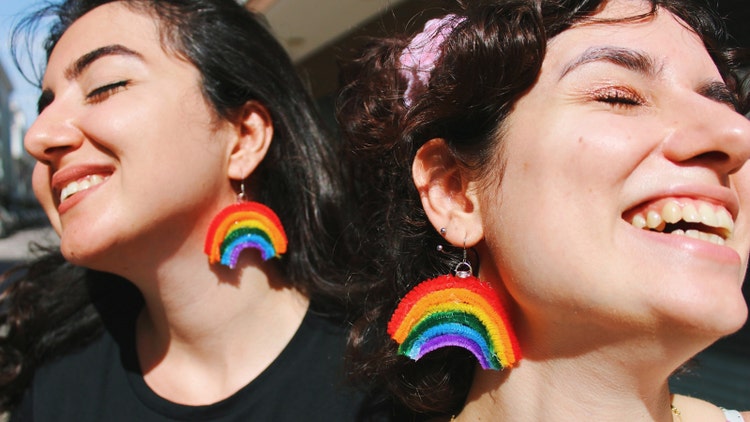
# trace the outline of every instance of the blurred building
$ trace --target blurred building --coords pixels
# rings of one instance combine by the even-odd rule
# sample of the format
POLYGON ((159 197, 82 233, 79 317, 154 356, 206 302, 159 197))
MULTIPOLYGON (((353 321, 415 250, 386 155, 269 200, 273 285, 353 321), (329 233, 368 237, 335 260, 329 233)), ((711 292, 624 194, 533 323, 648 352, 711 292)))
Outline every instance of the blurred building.
POLYGON ((31 186, 31 174, 36 160, 26 152, 23 142, 29 122, 27 122, 26 116, 18 105, 11 102, 9 108, 13 118, 10 125, 9 148, 11 163, 7 179, 11 187, 10 198, 11 204, 16 204, 25 207, 36 206, 36 201, 31 186))
POLYGON ((2 64, 0 62, 0 204, 5 203, 10 195, 12 181, 6 177, 11 173, 11 164, 12 160, 10 150, 10 141, 11 127, 13 123, 13 116, 10 105, 10 96, 13 90, 12 84, 2 64))
POLYGON ((25 151, 23 147, 23 140, 27 123, 23 113, 12 101, 10 97, 13 91, 13 86, 3 65, 0 62, 0 237, 4 237, 16 229, 29 224, 34 224, 40 221, 40 210, 34 198, 31 186, 31 173, 34 161, 25 151))

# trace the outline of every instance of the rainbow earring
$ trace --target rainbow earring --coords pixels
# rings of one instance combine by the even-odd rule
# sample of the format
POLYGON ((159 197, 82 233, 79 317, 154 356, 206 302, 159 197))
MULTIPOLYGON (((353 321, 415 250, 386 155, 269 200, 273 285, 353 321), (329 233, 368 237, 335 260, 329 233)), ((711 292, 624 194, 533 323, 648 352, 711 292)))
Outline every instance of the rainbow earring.
POLYGON ((268 207, 257 202, 246 201, 243 181, 238 198, 238 202, 225 208, 216 215, 210 224, 204 246, 204 252, 208 255, 210 264, 220 263, 234 269, 240 254, 244 249, 251 248, 259 251, 264 261, 279 257, 286 252, 288 240, 283 227, 277 215, 268 207))
POLYGON ((399 344, 398 353, 416 361, 428 353, 437 349, 454 346, 466 349, 474 355, 483 369, 498 370, 511 367, 521 359, 520 347, 510 324, 509 319, 497 295, 488 283, 483 282, 474 276, 472 268, 466 257, 466 248, 464 247, 463 260, 457 264, 453 274, 446 274, 422 282, 409 291, 401 301, 390 319, 387 329, 388 334, 399 344))

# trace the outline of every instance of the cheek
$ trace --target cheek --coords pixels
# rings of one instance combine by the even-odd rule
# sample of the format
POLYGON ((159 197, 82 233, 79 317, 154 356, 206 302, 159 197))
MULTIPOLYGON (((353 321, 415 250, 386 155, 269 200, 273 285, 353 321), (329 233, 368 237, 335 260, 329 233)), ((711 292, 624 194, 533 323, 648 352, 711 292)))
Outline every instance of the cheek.
POLYGON ((51 224, 56 232, 60 235, 60 224, 59 217, 56 210, 49 181, 49 171, 47 166, 38 162, 34 168, 32 174, 32 185, 34 193, 42 208, 46 213, 51 224))
POLYGON ((746 163, 738 172, 730 176, 730 182, 735 186, 739 199, 741 207, 741 211, 744 215, 750 213, 750 167, 746 163))
POLYGON ((740 253, 743 259, 747 260, 747 257, 750 252, 750 167, 746 164, 740 171, 730 176, 730 182, 735 189, 739 198, 740 208, 739 213, 735 227, 734 240, 742 242, 742 245, 737 245, 741 248, 740 253))
POLYGON ((40 163, 37 163, 34 168, 32 174, 32 185, 34 193, 39 202, 45 211, 54 207, 51 189, 49 182, 49 171, 47 166, 40 163))

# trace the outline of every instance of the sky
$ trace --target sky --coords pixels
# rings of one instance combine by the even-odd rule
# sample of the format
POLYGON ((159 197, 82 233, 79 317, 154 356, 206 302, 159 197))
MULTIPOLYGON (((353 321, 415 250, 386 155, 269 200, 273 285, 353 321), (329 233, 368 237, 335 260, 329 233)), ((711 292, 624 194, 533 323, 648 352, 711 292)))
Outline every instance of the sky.
POLYGON ((39 4, 39 0, 0 0, 0 63, 11 81, 14 89, 11 97, 14 102, 20 106, 26 116, 27 126, 36 116, 36 105, 39 94, 39 90, 34 86, 25 80, 15 66, 10 55, 10 47, 9 40, 12 27, 27 11, 36 9, 34 6, 39 4))

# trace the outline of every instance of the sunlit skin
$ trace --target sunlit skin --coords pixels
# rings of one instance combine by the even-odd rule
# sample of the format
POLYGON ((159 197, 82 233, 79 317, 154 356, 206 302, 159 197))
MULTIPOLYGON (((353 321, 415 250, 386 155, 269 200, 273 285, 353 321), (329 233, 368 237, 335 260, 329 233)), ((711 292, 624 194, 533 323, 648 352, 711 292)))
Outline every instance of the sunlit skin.
POLYGON ((737 330, 746 320, 745 304, 740 290, 748 255, 749 240, 747 210, 739 207, 749 199, 737 186, 748 186, 748 170, 737 172, 750 155, 749 122, 719 96, 704 93, 710 84, 722 84, 719 73, 698 39, 670 16, 663 13, 649 23, 612 26, 593 25, 566 31, 552 41, 540 78, 533 90, 520 101, 508 120, 507 167, 498 196, 497 183, 479 194, 486 245, 500 276, 531 325, 559 326, 560 315, 565 315, 565 324, 620 333, 669 328, 676 335, 706 336, 704 342, 737 330), (664 198, 689 198, 725 208, 737 219, 734 233, 724 247, 683 236, 659 234, 631 226, 627 211, 664 198), (611 58, 621 50, 646 57, 650 63, 643 69, 630 69, 611 58), (585 55, 600 57, 581 62, 585 55))
MULTIPOLYGON (((212 210, 198 204, 207 198, 218 203, 232 191, 227 180, 206 177, 215 168, 226 168, 225 151, 227 144, 222 137, 228 129, 226 124, 220 131, 212 127, 212 112, 199 90, 197 70, 187 62, 166 55, 155 40, 132 37, 134 43, 126 48, 120 38, 84 37, 82 33, 89 29, 76 23, 63 37, 51 56, 43 82, 40 116, 30 128, 26 138, 26 147, 33 156, 49 167, 48 186, 35 187, 36 193, 51 188, 55 209, 48 209, 52 221, 58 219, 63 251, 67 258, 76 263, 112 271, 112 263, 104 262, 114 246, 129 254, 140 252, 128 248, 133 240, 141 241, 144 232, 164 242, 163 233, 168 232, 175 242, 184 242, 186 221, 206 221, 212 210), (60 202, 59 196, 65 184, 91 175, 99 175, 107 181, 60 202), (88 54, 98 54, 98 58, 90 62, 71 79, 76 61, 88 54), (186 167, 183 161, 192 159, 195 165, 186 167), (179 200, 155 201, 166 196, 179 200), (87 42, 70 42, 80 37, 87 42), (204 142, 212 136, 216 142, 204 142), (147 48, 133 49, 140 44, 147 48)), ((95 22, 103 27, 111 23, 95 22)))
POLYGON ((39 161, 33 175, 34 190, 60 238, 62 252, 68 260, 76 264, 121 275, 135 284, 146 298, 146 308, 137 322, 138 356, 147 382, 162 397, 184 404, 207 404, 226 398, 253 379, 277 356, 297 329, 309 302, 299 291, 279 287, 278 273, 254 256, 243 257, 237 272, 211 266, 203 252, 203 240, 211 218, 222 208, 236 201, 236 182, 248 178, 265 155, 274 133, 268 113, 262 105, 248 103, 235 120, 220 119, 202 94, 198 69, 161 44, 155 21, 148 15, 138 14, 115 2, 98 7, 71 25, 52 52, 43 81, 40 114, 27 133, 24 146, 39 161), (89 189, 71 189, 71 182, 88 183, 89 189))
MULTIPOLYGON (((664 10, 653 19, 628 23, 580 25, 555 37, 549 44, 540 76, 533 88, 519 100, 506 123, 502 155, 506 165, 501 178, 477 181, 458 171, 440 139, 431 142, 418 153, 413 172, 428 216, 435 227, 447 227, 446 238, 455 245, 477 246, 480 256, 482 278, 493 283, 511 310, 526 360, 509 372, 478 371, 466 407, 457 420, 585 420, 672 421, 667 378, 677 367, 714 341, 741 328, 748 314, 741 291, 750 245, 750 170, 743 166, 750 155, 750 122, 734 110, 729 92, 700 39, 664 10), (673 234, 659 233, 630 225, 633 213, 670 200, 702 204, 727 211, 735 221, 734 232, 723 245, 673 234)), ((677 396, 672 402, 682 410, 682 421, 724 421, 719 408, 697 400, 677 396)), ((637 15, 649 9, 641 2, 614 0, 598 16, 612 18, 637 15)))

